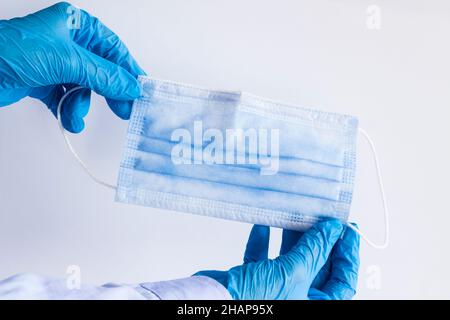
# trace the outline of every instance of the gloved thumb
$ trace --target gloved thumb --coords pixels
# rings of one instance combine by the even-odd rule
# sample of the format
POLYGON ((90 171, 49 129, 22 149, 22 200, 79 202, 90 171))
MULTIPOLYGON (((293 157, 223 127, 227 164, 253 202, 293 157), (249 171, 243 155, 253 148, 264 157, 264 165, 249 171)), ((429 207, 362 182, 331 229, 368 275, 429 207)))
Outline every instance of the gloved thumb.
POLYGON ((253 263, 264 260, 268 259, 269 244, 270 236, 270 228, 266 226, 255 225, 252 229, 246 248, 244 256, 244 263, 246 264, 253 263))
POLYGON ((285 257, 290 262, 287 264, 294 268, 293 272, 297 275, 301 276, 303 281, 310 281, 312 282, 319 272, 325 265, 331 253, 333 248, 343 233, 344 228, 341 222, 337 220, 331 220, 317 224, 314 226, 301 237, 297 244, 285 257))
POLYGON ((71 71, 66 82, 76 84, 90 89, 106 98, 122 101, 130 101, 139 98, 141 91, 140 85, 135 77, 123 68, 115 64, 80 47, 76 47, 72 49, 77 51, 78 61, 71 61, 71 71))

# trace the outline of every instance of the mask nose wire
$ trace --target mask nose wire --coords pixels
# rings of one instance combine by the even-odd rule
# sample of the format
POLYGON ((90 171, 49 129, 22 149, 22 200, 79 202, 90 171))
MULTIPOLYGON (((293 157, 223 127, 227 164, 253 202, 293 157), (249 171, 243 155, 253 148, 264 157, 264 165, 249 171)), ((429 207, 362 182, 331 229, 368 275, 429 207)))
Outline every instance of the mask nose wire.
POLYGON ((68 97, 70 95, 76 91, 83 89, 83 87, 79 86, 71 89, 66 92, 63 96, 59 102, 57 109, 57 114, 59 127, 62 134, 64 138, 66 144, 69 150, 75 158, 87 175, 95 182, 100 185, 115 191, 117 187, 104 181, 96 176, 88 167, 83 161, 74 149, 66 131, 62 123, 62 119, 61 114, 62 110, 62 106, 64 102, 68 97))
POLYGON ((384 186, 384 182, 382 176, 382 172, 377 150, 373 141, 368 133, 364 130, 360 128, 359 131, 368 143, 371 149, 376 168, 378 178, 378 182, 381 196, 383 204, 384 215, 385 231, 385 236, 383 244, 377 244, 370 240, 368 237, 352 224, 348 223, 347 226, 353 230, 367 243, 372 247, 376 249, 382 250, 386 249, 389 245, 390 239, 390 213, 388 205, 384 186))

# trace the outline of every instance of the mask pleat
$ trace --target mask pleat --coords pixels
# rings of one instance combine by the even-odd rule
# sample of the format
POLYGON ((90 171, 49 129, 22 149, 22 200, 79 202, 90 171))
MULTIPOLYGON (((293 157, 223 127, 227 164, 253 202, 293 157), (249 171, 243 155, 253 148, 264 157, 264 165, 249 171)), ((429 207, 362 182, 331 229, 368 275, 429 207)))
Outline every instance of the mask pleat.
MULTIPOLYGON (((305 159, 285 157, 281 156, 278 158, 279 164, 279 173, 298 175, 309 176, 319 179, 332 180, 332 181, 341 182, 346 168, 338 166, 320 163, 305 159)), ((153 153, 167 156, 171 156, 173 148, 177 145, 177 143, 156 138, 150 138, 146 136, 137 135, 133 138, 130 134, 129 139, 129 147, 147 153, 153 153)), ((195 158, 197 146, 189 145, 192 149, 191 157, 182 159, 189 161, 203 160, 195 158)), ((240 165, 233 165, 234 166, 243 166, 247 168, 252 168, 259 171, 261 170, 261 165, 254 165, 250 164, 240 165)))
POLYGON ((334 201, 317 198, 261 189, 250 188, 242 186, 232 185, 182 177, 173 178, 173 176, 149 172, 131 171, 127 169, 122 169, 127 172, 133 172, 134 178, 134 182, 141 186, 142 190, 150 190, 167 193, 208 199, 219 201, 228 201, 231 197, 234 203, 253 207, 260 208, 312 215, 324 216, 332 214, 334 216, 341 218, 336 202, 334 201))
POLYGON ((176 177, 181 177, 226 184, 232 186, 240 186, 262 190, 275 191, 339 201, 339 196, 341 189, 340 183, 332 181, 305 176, 279 173, 273 176, 261 176, 260 171, 249 168, 228 165, 210 165, 204 164, 200 165, 190 164, 186 164, 174 165, 169 157, 157 154, 139 152, 134 162, 134 166, 130 168, 138 171, 145 172, 159 173, 165 175, 170 175, 176 177))

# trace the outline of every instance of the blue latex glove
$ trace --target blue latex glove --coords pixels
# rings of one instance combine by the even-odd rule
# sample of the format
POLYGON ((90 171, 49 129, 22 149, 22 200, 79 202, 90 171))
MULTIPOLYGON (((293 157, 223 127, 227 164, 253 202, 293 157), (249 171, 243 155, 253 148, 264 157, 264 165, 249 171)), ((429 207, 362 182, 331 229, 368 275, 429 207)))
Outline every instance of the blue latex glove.
POLYGON ((118 37, 95 17, 66 3, 59 3, 48 8, 22 18, 0 21, 0 107, 12 104, 27 96, 42 100, 55 115, 58 103, 65 91, 78 85, 88 88, 76 92, 67 99, 62 112, 62 121, 65 128, 74 133, 80 133, 85 127, 84 118, 89 111, 91 90, 107 98, 108 105, 116 115, 123 119, 129 119, 131 113, 132 101, 140 96, 140 89, 136 77, 145 74, 118 37))
POLYGON ((352 230, 343 226, 339 221, 333 220, 316 225, 304 234, 290 231, 285 231, 283 235, 283 241, 279 257, 273 260, 268 259, 270 227, 255 226, 252 231, 245 251, 244 265, 236 267, 227 272, 213 271, 200 272, 195 276, 207 276, 216 280, 225 286, 235 300, 336 300, 351 299, 355 295, 358 276, 359 262, 359 236, 352 230))

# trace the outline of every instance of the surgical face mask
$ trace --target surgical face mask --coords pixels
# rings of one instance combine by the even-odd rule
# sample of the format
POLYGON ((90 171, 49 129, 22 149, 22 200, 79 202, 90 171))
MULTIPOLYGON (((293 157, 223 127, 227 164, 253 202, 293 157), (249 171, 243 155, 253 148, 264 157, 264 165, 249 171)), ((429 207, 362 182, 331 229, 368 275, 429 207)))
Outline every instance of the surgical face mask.
MULTIPOLYGON (((359 131, 357 119, 353 117, 296 107, 238 92, 220 92, 141 76, 140 80, 143 90, 143 96, 134 103, 117 187, 103 182, 90 172, 78 156, 77 160, 94 180, 101 184, 116 190, 116 200, 123 203, 134 204, 299 231, 304 231, 324 219, 335 218, 347 223, 349 217, 353 194, 356 168, 356 147, 358 132, 368 139, 373 149, 373 143, 363 131, 359 131)), ((387 209, 381 178, 379 174, 386 215, 387 209)), ((76 155, 65 133, 60 123, 70 150, 76 155)), ((382 246, 368 242, 375 247, 385 248, 388 238, 382 246)), ((60 101, 59 112, 66 96, 70 94, 72 90, 60 101)))

